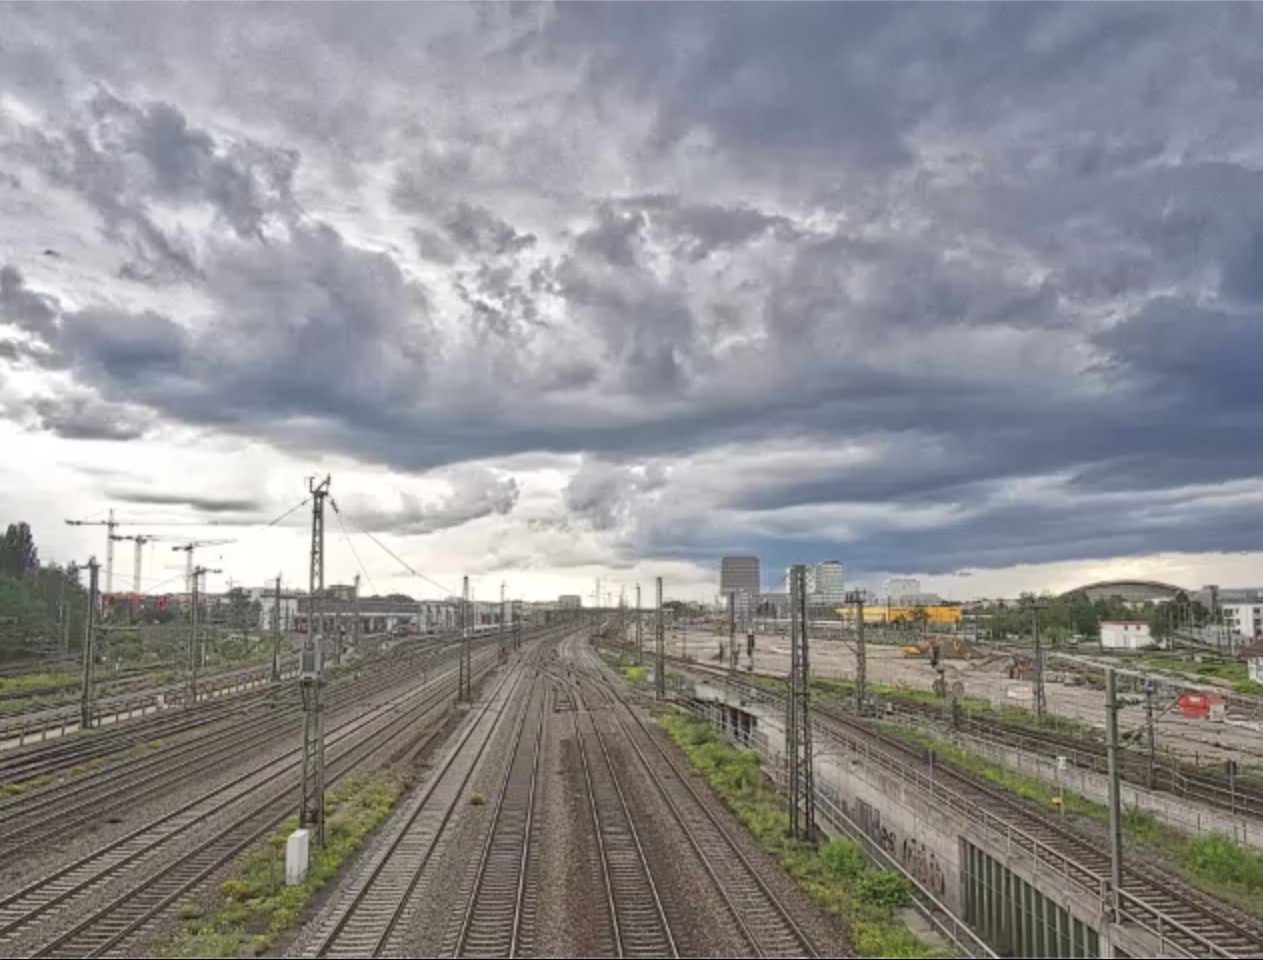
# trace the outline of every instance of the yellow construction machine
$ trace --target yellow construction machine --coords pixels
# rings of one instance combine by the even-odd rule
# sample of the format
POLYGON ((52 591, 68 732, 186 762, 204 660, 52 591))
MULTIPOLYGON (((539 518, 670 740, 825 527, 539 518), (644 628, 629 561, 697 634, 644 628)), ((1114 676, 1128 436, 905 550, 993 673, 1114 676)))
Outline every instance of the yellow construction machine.
POLYGON ((907 657, 920 657, 930 653, 932 659, 971 659, 973 655, 973 649, 967 641, 960 637, 948 634, 949 635, 932 635, 927 637, 919 643, 903 645, 901 649, 903 654, 907 657))

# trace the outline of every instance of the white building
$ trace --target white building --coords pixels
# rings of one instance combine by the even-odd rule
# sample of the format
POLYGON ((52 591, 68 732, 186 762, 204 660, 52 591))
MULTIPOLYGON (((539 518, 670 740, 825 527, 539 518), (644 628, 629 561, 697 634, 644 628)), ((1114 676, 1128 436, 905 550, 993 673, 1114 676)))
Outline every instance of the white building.
POLYGON ((892 606, 918 605, 907 602, 908 598, 916 598, 922 595, 920 580, 915 578, 888 578, 883 585, 883 593, 892 606))
POLYGON ((1224 624, 1231 632, 1249 639, 1263 639, 1263 603, 1222 603, 1220 607, 1224 624))
POLYGON ((281 595, 279 609, 279 624, 276 623, 276 612, 277 606, 274 588, 251 588, 247 592, 251 600, 258 603, 259 620, 257 626, 260 631, 271 631, 276 624, 283 633, 291 631, 298 618, 300 598, 287 591, 281 595))
POLYGON ((561 609, 577 609, 582 607, 582 597, 579 595, 560 595, 558 599, 558 607, 561 609))
POLYGON ((1241 652, 1247 659, 1247 674, 1250 681, 1263 685, 1263 643, 1255 643, 1244 648, 1241 652))
POLYGON ((813 605, 832 605, 844 603, 845 598, 844 568, 840 561, 828 560, 808 567, 806 573, 808 602, 813 605))
POLYGON ((1118 649, 1129 650, 1145 648, 1153 645, 1149 623, 1142 621, 1101 621, 1100 625, 1102 649, 1118 649))

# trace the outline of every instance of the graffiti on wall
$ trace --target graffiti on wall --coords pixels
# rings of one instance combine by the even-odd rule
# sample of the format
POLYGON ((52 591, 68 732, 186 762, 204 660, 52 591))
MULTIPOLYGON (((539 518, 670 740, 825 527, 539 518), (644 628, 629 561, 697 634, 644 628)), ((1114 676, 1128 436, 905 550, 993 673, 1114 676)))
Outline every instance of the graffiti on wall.
POLYGON ((896 852, 897 838, 894 832, 882 822, 881 812, 875 809, 865 801, 857 799, 857 814, 856 821, 868 836, 892 857, 896 852))
POLYGON ((913 838, 904 839, 901 851, 901 860, 905 868, 921 885, 937 896, 943 896, 946 891, 945 875, 937 859, 935 852, 923 843, 913 838))
POLYGON ((923 842, 913 837, 905 838, 900 845, 894 830, 883 822, 881 811, 874 808, 864 800, 857 799, 854 820, 867 836, 893 857, 897 857, 907 871, 925 888, 938 897, 946 894, 946 878, 944 869, 933 849, 923 842))

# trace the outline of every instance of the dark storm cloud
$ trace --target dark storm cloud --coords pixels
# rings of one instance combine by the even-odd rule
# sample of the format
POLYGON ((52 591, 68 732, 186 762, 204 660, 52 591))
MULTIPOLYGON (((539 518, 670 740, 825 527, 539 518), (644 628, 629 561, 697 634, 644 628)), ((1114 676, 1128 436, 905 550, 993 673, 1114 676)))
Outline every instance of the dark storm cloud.
POLYGON ((589 80, 604 86, 616 79, 653 98, 659 105, 659 135, 669 140, 697 125, 711 131, 741 163, 778 159, 796 164, 825 150, 833 152, 832 162, 852 169, 899 166, 911 160, 902 135, 917 115, 922 96, 891 82, 890 68, 882 69, 881 46, 873 41, 898 27, 911 8, 885 9, 876 4, 843 10, 829 5, 807 5, 791 12, 765 5, 738 5, 719 16, 699 5, 684 4, 660 9, 634 7, 568 8, 559 19, 553 37, 562 56, 573 44, 589 48, 589 80))
POLYGON ((434 500, 426 500, 418 496, 403 495, 401 508, 390 510, 352 500, 341 504, 357 526, 367 530, 402 535, 428 534, 460 526, 475 520, 510 513, 518 501, 520 490, 515 478, 500 476, 489 470, 475 467, 463 467, 448 471, 442 475, 450 489, 446 494, 434 500))
POLYGON ((472 252, 490 255, 506 255, 527 249, 535 244, 536 239, 533 235, 520 233, 511 225, 487 209, 462 202, 457 204, 445 219, 444 224, 451 239, 460 246, 472 252))
POLYGON ((265 147, 250 139, 225 144, 195 125, 174 105, 162 101, 132 102, 98 85, 93 94, 70 104, 73 122, 55 131, 28 129, 9 149, 14 157, 33 166, 54 183, 79 195, 98 212, 105 237, 125 244, 136 258, 122 269, 123 278, 148 281, 202 279, 190 239, 160 225, 154 213, 154 205, 205 205, 240 238, 257 238, 269 214, 287 219, 293 212, 292 183, 298 161, 296 151, 281 147, 265 147))
POLYGON ((694 204, 676 195, 652 195, 628 200, 619 205, 629 210, 642 211, 661 224, 665 230, 678 238, 678 252, 692 260, 702 259, 714 252, 737 248, 770 232, 788 240, 797 239, 800 234, 793 222, 784 216, 775 215, 744 205, 694 204))
POLYGON ((29 290, 20 271, 12 265, 2 265, 0 269, 0 318, 22 330, 44 337, 51 333, 57 312, 56 302, 53 298, 29 290))
MULTIPOLYGON (((873 570, 926 570, 1242 543, 1257 527, 1252 506, 1230 530, 1211 506, 1149 517, 1171 489, 1255 477, 1263 470, 1263 395, 1251 367, 1263 328, 1263 182, 1255 133, 1263 123, 1256 45, 1263 17, 1252 5, 566 5, 533 22, 531 10, 373 8, 370 12, 264 7, 238 19, 221 11, 84 13, 83 23, 21 7, 0 78, 19 77, 54 119, 42 130, 0 125, 0 153, 22 169, 85 201, 130 256, 124 276, 186 282, 208 303, 209 318, 92 302, 7 268, 0 272, 0 311, 36 345, 24 351, 119 403, 140 403, 158 415, 414 470, 533 450, 592 454, 566 494, 571 516, 656 556, 697 555, 761 537, 767 517, 829 502, 944 511, 938 526, 845 528, 827 552, 873 570), (669 469, 647 479, 596 464, 685 462, 722 444, 749 451, 783 439, 826 453, 849 441, 905 436, 878 457, 828 470, 751 477, 719 492, 684 487, 669 469), (1081 501, 1010 508, 1002 482, 1054 475, 1081 501), (402 222, 395 246, 349 226, 354 211, 386 207, 402 222), (697 495, 696 517, 646 526, 642 507, 697 495), (209 211, 223 237, 172 226, 158 209, 209 211), (297 198, 304 179, 346 206, 328 213, 297 198), (733 513, 726 530, 705 519, 710 509, 733 513), (1137 507, 1123 511, 1109 495, 1131 493, 1137 507), (288 37, 281 58, 266 37, 288 37), (232 71, 213 65, 231 50, 232 71)), ((499 508, 508 494, 475 484, 469 500, 382 521, 408 527, 499 508)))
POLYGON ((69 398, 40 398, 31 407, 40 427, 66 439, 124 441, 139 439, 145 435, 146 428, 133 411, 100 403, 94 398, 75 397, 69 398))
POLYGON ((119 487, 106 489, 105 494, 111 499, 138 504, 172 506, 187 506, 198 512, 214 514, 227 514, 262 511, 265 503, 254 498, 244 497, 219 497, 176 494, 119 487))

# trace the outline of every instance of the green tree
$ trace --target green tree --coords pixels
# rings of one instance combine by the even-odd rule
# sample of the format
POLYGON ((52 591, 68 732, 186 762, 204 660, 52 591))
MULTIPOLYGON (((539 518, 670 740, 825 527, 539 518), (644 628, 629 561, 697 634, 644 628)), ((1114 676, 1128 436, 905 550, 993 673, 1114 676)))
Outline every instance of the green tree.
POLYGON ((238 631, 247 631, 256 627, 259 621, 260 605, 257 601, 252 600, 247 592, 243 588, 234 587, 226 594, 227 610, 227 625, 232 629, 238 631))
POLYGON ((38 568, 38 553, 35 547, 30 527, 27 523, 21 522, 16 524, 9 524, 0 545, 0 574, 21 579, 27 572, 38 568))
POLYGON ((926 626, 929 621, 929 614, 927 610, 924 606, 917 606, 912 613, 912 620, 916 625, 920 633, 924 634, 926 626))
POLYGON ((1169 604, 1156 605, 1149 613, 1148 620, 1150 628, 1150 633, 1154 640, 1166 640, 1174 634, 1174 628, 1173 621, 1174 611, 1169 604))
POLYGON ((41 565, 29 525, 23 522, 9 524, 0 542, 0 659, 50 655, 60 651, 64 639, 70 651, 81 646, 87 607, 86 591, 81 586, 78 567, 72 564, 64 568, 54 564, 41 565))

